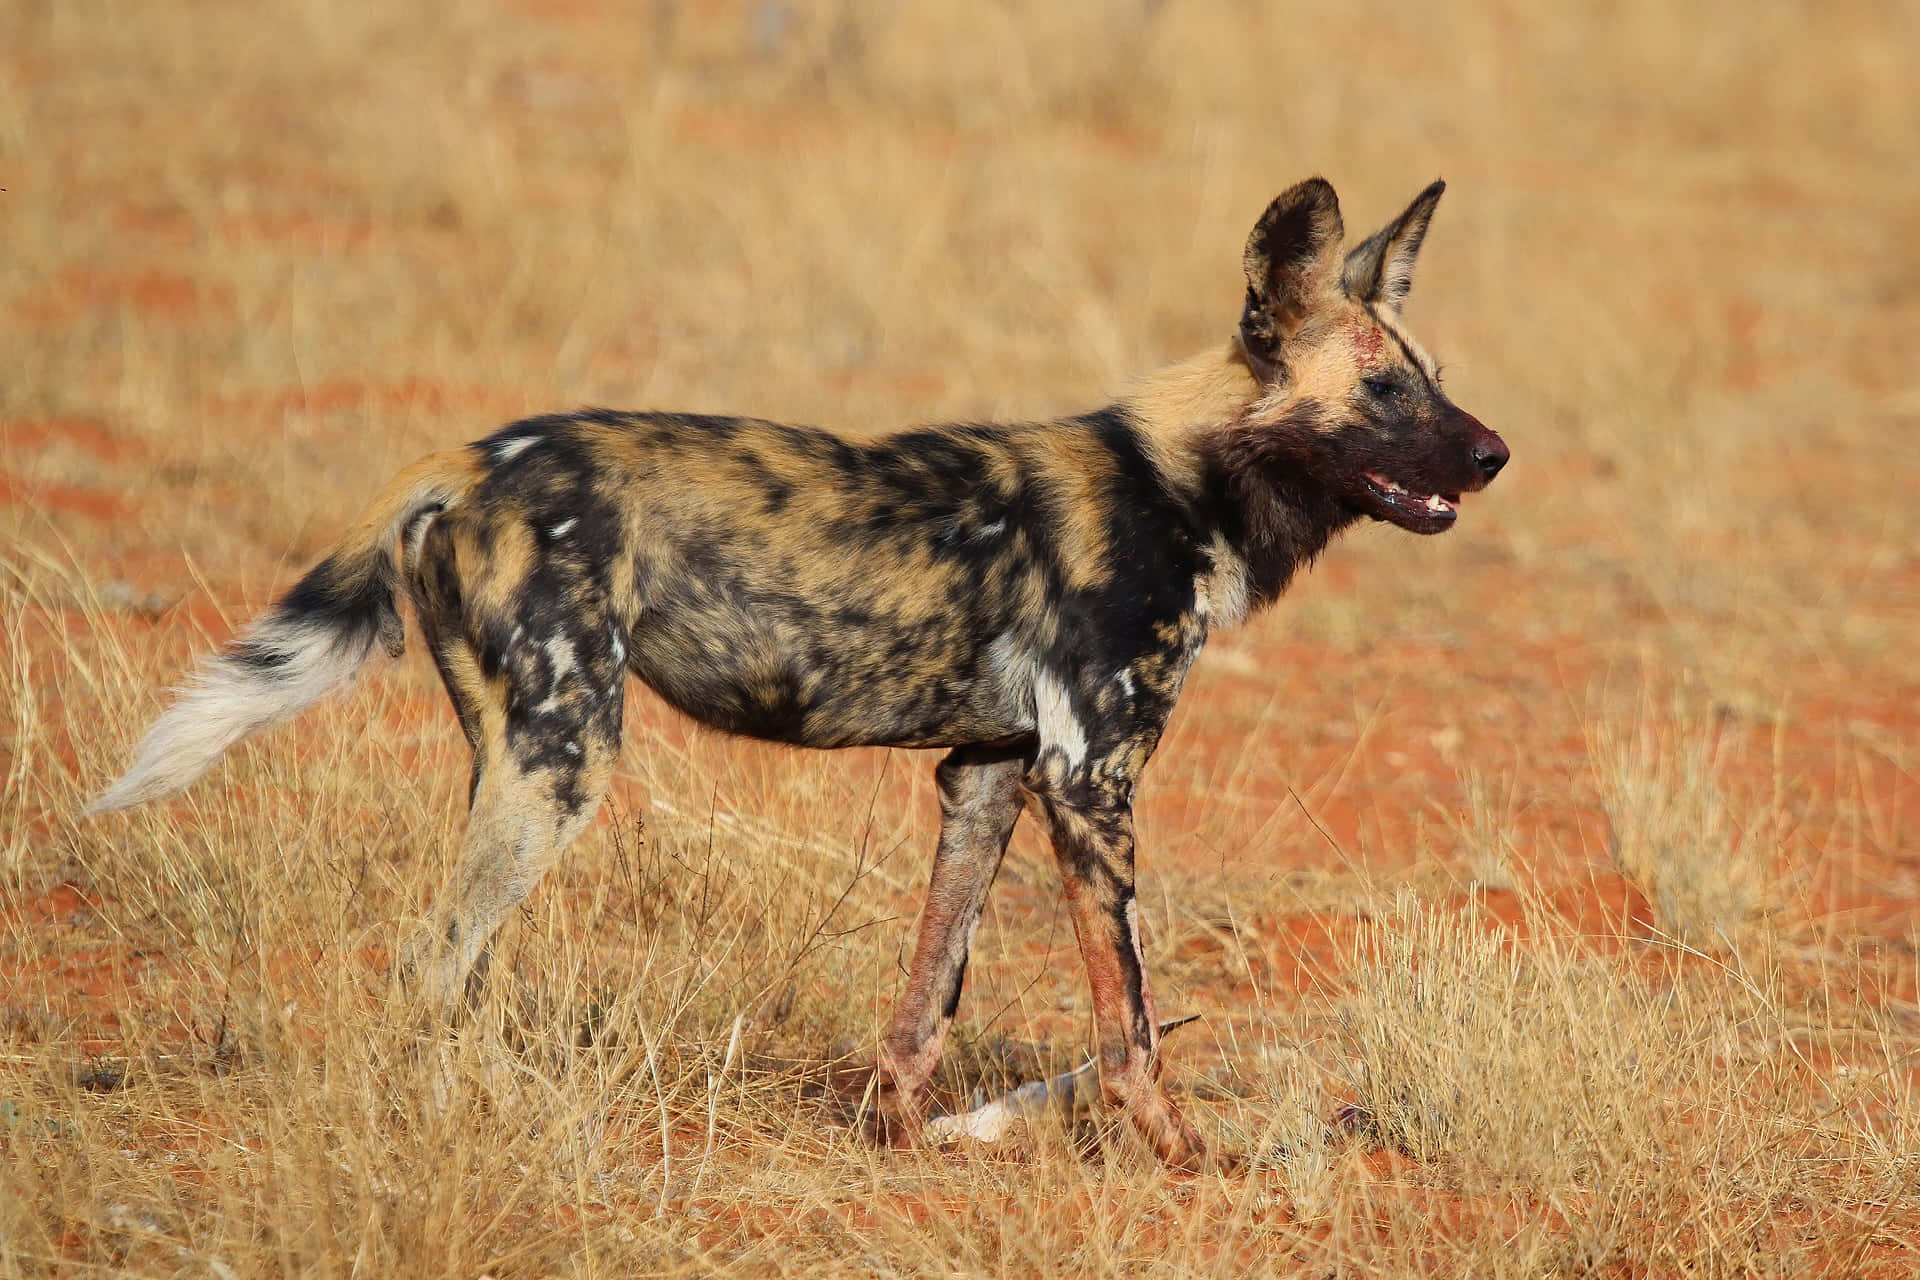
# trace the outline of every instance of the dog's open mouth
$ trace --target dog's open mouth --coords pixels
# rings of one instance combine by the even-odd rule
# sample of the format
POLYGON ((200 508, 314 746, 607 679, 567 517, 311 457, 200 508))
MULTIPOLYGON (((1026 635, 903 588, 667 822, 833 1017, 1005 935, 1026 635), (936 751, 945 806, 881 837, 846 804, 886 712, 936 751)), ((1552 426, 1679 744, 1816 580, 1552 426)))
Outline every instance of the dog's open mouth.
POLYGON ((1436 533, 1450 527, 1458 517, 1460 494, 1418 493, 1376 472, 1365 472, 1362 478, 1375 503, 1374 516, 1415 532, 1436 533))

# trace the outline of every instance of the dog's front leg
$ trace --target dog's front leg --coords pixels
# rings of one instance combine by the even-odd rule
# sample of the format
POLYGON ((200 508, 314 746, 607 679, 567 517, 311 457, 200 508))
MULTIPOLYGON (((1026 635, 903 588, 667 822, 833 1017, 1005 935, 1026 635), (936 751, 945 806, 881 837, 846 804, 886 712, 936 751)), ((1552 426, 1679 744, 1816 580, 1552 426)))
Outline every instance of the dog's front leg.
POLYGON ((875 1079, 880 1129, 889 1141, 900 1145, 916 1140, 922 1126, 924 1096, 957 1007, 973 934, 1022 808, 1020 784, 1028 752, 963 747, 949 754, 936 771, 942 811, 941 835, 906 988, 897 1004, 877 1061, 875 1079))
POLYGON ((1102 1095, 1108 1104, 1122 1109, 1164 1162, 1195 1169, 1207 1159, 1205 1145, 1197 1131, 1160 1087, 1158 1054, 1160 1031, 1147 981, 1134 889, 1134 839, 1130 802, 1131 780, 1106 786, 1076 779, 1056 787, 1043 778, 1033 790, 1047 817, 1065 893, 1090 984, 1098 1039, 1102 1095))

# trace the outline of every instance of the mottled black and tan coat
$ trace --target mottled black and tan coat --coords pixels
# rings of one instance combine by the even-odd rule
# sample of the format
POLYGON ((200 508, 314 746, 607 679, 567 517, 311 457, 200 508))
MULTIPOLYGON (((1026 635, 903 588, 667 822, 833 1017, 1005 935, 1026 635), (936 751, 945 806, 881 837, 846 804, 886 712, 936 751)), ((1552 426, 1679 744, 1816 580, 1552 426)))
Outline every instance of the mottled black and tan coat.
POLYGON ((1451 403, 1397 316, 1441 183, 1348 254, 1333 189, 1318 178, 1289 189, 1264 212, 1246 248, 1247 303, 1233 338, 1100 411, 1046 423, 932 426, 870 440, 753 419, 593 411, 531 419, 409 467, 384 490, 333 552, 187 686, 95 809, 121 808, 187 784, 239 737, 301 710, 403 635, 396 598, 410 601, 473 751, 470 824, 457 876, 415 961, 418 984, 442 1006, 466 986, 497 927, 598 809, 619 754, 624 680, 633 674, 690 717, 725 731, 804 746, 938 747, 942 828, 910 975, 877 1060, 882 1127, 910 1136, 960 992, 971 938, 1017 819, 1032 806, 1048 826, 1093 993, 1104 1091, 1170 1162, 1201 1160, 1202 1140, 1157 1084, 1157 1026, 1136 914, 1132 795, 1207 635, 1273 600, 1340 529, 1367 516, 1431 534, 1452 525, 1460 494, 1486 485, 1508 457, 1500 439, 1451 403))

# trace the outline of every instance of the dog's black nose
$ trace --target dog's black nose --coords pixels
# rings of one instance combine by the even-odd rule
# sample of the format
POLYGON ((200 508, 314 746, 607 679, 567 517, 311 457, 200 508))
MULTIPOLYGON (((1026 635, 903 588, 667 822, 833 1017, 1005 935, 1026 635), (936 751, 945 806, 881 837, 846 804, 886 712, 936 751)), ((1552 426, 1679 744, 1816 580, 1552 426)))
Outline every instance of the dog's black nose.
POLYGON ((1489 482, 1498 474, 1510 458, 1510 451, 1501 439, 1488 433, 1491 438, 1482 441, 1475 445, 1473 452, 1473 461, 1480 472, 1484 481, 1489 482))

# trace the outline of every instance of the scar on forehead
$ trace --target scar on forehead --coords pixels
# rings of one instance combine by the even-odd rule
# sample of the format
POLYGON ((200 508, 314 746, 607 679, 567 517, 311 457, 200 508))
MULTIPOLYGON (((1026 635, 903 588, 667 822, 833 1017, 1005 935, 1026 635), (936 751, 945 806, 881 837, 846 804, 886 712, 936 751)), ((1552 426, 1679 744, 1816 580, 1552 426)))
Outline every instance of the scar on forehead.
POLYGON ((1386 335, 1383 329, 1373 324, 1357 321, 1353 326, 1352 339, 1355 361, 1360 367, 1369 368, 1380 363, 1384 353, 1386 335))

